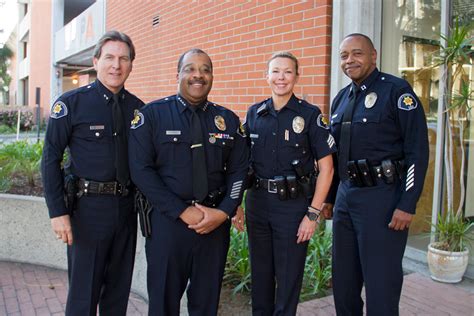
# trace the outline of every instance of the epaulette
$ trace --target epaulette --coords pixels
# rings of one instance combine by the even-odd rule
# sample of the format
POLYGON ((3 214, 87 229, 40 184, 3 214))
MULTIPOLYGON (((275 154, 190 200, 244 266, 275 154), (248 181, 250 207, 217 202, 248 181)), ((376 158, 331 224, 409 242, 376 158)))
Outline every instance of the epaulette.
POLYGON ((256 114, 259 116, 265 116, 269 111, 268 107, 268 103, 270 99, 270 98, 261 102, 256 111, 256 114))
POLYGON ((153 101, 149 103, 151 105, 167 103, 175 100, 177 96, 173 95, 171 96, 170 96, 160 99, 153 101))

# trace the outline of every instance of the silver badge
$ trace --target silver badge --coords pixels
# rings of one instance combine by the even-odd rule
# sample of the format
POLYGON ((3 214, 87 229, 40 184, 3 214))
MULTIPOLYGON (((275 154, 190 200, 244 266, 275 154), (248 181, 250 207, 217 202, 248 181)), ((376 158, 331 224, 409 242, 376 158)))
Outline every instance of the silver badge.
POLYGON ((220 131, 225 131, 226 129, 226 125, 225 120, 222 116, 218 115, 214 117, 214 121, 215 125, 220 131))
POLYGON ((302 132, 304 128, 305 124, 304 118, 300 117, 301 116, 296 116, 293 120, 292 125, 292 129, 293 127, 294 132, 298 134, 302 132))
POLYGON ((364 103, 366 108, 370 109, 371 108, 375 105, 377 98, 377 94, 374 92, 372 92, 367 95, 366 95, 364 103))

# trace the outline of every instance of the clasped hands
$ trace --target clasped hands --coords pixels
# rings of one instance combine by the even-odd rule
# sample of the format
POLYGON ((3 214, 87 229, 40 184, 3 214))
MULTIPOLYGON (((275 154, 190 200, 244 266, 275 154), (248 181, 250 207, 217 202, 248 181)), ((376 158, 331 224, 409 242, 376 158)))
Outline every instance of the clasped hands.
POLYGON ((199 234, 206 234, 210 233, 226 221, 228 217, 226 213, 219 209, 206 207, 199 204, 194 204, 196 205, 187 207, 183 213, 181 213, 180 217, 183 222, 187 224, 189 229, 193 229, 199 234))

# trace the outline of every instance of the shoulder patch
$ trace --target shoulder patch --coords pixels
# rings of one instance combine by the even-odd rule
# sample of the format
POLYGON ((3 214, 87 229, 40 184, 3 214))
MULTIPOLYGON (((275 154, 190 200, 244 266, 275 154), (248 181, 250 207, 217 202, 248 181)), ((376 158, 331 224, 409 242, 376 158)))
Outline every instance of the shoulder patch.
POLYGON ((245 130, 242 123, 240 122, 239 121, 239 126, 237 130, 237 134, 238 134, 243 137, 247 137, 245 130))
POLYGON ((56 101, 58 102, 54 103, 51 109, 50 118, 57 119, 67 116, 68 112, 68 109, 64 102, 60 101, 56 101))
POLYGON ((402 95, 401 95, 398 100, 398 108, 402 110, 408 111, 416 109, 418 104, 417 103, 416 99, 414 97, 411 93, 406 93, 402 95))
POLYGON ((144 124, 144 115, 137 109, 135 109, 134 113, 134 117, 132 121, 131 120, 131 124, 130 128, 132 129, 136 129, 144 124))
POLYGON ((317 125, 322 128, 328 130, 329 128, 329 123, 328 118, 321 113, 321 114, 318 115, 317 120, 317 125))

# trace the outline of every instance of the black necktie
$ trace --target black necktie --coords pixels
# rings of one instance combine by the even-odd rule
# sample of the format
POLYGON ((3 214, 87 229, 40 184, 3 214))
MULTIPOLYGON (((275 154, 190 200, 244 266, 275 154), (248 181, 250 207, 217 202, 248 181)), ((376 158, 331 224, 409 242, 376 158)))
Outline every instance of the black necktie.
POLYGON ((113 117, 113 132, 115 148, 115 157, 116 179, 118 181, 123 185, 126 185, 129 179, 128 155, 127 148, 127 144, 126 129, 125 127, 122 109, 119 103, 119 97, 116 93, 113 96, 113 105, 112 109, 113 117))
POLYGON ((191 144, 192 158, 192 165, 193 177, 192 181, 193 185, 193 190, 194 198, 201 202, 206 198, 208 192, 208 188, 207 169, 205 151, 203 141, 201 122, 198 114, 199 108, 192 106, 188 107, 192 110, 191 118, 192 146, 191 144))
POLYGON ((347 164, 349 159, 350 152, 351 132, 351 127, 353 112, 356 102, 357 95, 360 89, 353 83, 349 98, 349 102, 344 112, 341 130, 339 146, 338 164, 339 176, 342 181, 348 178, 347 168, 347 164))

